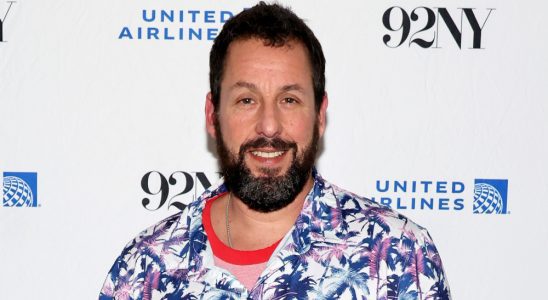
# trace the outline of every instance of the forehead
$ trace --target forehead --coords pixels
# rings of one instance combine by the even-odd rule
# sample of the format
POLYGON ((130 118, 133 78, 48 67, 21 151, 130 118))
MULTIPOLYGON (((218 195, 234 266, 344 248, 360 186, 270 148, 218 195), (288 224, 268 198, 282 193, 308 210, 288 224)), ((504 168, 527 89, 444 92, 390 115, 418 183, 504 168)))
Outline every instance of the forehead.
POLYGON ((308 52, 304 45, 300 42, 293 40, 287 41, 284 45, 278 46, 265 45, 265 41, 254 38, 248 38, 250 39, 237 40, 231 43, 228 49, 224 68, 222 85, 231 84, 235 81, 240 81, 242 80, 251 82, 268 79, 269 81, 276 80, 288 81, 284 84, 288 84, 292 82, 312 86, 312 72, 308 52))

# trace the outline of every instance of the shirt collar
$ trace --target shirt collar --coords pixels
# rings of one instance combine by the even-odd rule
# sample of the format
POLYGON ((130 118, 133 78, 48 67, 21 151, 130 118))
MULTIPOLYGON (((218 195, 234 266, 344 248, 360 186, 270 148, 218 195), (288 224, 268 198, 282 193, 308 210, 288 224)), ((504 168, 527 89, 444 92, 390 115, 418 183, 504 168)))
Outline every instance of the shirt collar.
MULTIPOLYGON (((326 182, 317 171, 314 167, 312 171, 313 182, 313 186, 307 195, 302 210, 293 227, 284 239, 285 243, 280 244, 279 249, 282 249, 287 243, 291 243, 290 247, 294 247, 294 250, 301 253, 306 252, 312 242, 317 241, 336 243, 341 242, 338 233, 345 226, 340 226, 344 221, 341 216, 340 204, 330 183, 326 182)), ((222 178, 218 182, 207 190, 195 201, 189 205, 189 216, 187 223, 189 230, 189 239, 196 238, 195 242, 203 244, 206 251, 207 237, 203 232, 202 219, 202 212, 205 206, 206 201, 216 197, 228 191, 222 178), (196 231, 201 231, 200 235, 196 231)), ((189 268, 193 266, 200 268, 205 261, 193 261, 189 254, 189 268)))

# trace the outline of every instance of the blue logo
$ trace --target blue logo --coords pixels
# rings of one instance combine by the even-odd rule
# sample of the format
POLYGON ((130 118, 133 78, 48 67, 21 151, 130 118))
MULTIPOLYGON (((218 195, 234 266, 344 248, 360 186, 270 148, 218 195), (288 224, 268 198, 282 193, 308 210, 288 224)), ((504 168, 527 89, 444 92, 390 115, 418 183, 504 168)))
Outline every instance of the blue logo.
POLYGON ((124 40, 146 40, 209 41, 213 41, 217 36, 225 22, 237 13, 226 10, 210 9, 206 10, 164 9, 142 9, 140 16, 140 20, 122 27, 117 39, 124 40))
POLYGON ((376 193, 369 196, 370 199, 382 205, 398 210, 447 211, 454 211, 471 212, 475 214, 510 214, 507 203, 508 179, 475 179, 473 191, 470 184, 466 184, 463 180, 435 180, 431 179, 425 180, 413 180, 399 179, 397 180, 377 180, 374 189, 376 193))
POLYGON ((464 200, 463 195, 465 191, 465 184, 460 181, 434 180, 377 180, 375 188, 381 197, 371 197, 370 199, 386 206, 399 210, 449 210, 460 211, 464 209, 464 200))
POLYGON ((27 172, 3 172, 3 207, 38 207, 37 188, 37 173, 27 172))
POLYGON ((492 179, 475 179, 474 191, 473 214, 508 214, 507 205, 507 200, 508 180, 492 179))

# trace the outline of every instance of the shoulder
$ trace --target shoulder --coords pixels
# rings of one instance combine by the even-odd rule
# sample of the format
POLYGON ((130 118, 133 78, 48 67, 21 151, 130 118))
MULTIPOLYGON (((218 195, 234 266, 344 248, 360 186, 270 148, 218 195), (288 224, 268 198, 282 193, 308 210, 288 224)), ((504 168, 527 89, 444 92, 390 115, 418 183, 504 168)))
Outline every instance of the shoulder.
POLYGON ((159 222, 149 227, 142 231, 128 243, 122 252, 121 257, 130 257, 136 253, 157 252, 167 243, 184 235, 188 231, 187 220, 184 220, 188 217, 187 208, 185 210, 170 216, 159 222))
POLYGON ((399 287, 390 284, 386 287, 390 292, 403 296, 412 296, 422 291, 436 299, 450 299, 449 288, 442 264, 441 258, 428 231, 405 216, 390 208, 340 188, 324 181, 324 193, 319 202, 327 203, 331 205, 330 219, 325 218, 322 223, 329 224, 323 235, 334 245, 343 245, 342 249, 346 249, 346 267, 360 272, 364 272, 372 278, 379 278, 380 274, 385 274, 385 279, 390 278, 400 283, 399 287))
POLYGON ((347 232, 352 233, 353 239, 363 239, 364 236, 374 237, 378 235, 385 237, 389 236, 399 239, 412 241, 419 244, 432 243, 427 230, 404 215, 386 206, 380 204, 369 199, 346 190, 324 180, 323 183, 323 201, 330 203, 335 208, 332 217, 338 218, 338 222, 347 232))
POLYGON ((180 256, 186 245, 192 239, 197 239, 196 235, 204 231, 201 230, 202 222, 202 213, 206 202, 224 192, 224 186, 221 181, 218 185, 213 187, 213 189, 207 190, 197 199, 191 203, 181 211, 164 219, 140 232, 137 236, 128 243, 120 255, 119 259, 128 260, 140 255, 147 255, 154 258, 154 262, 159 264, 164 269, 169 269, 169 265, 165 265, 173 255, 180 256))
POLYGON ((169 244, 174 244, 174 240, 180 240, 187 230, 181 224, 183 219, 184 211, 173 215, 142 231, 126 245, 112 266, 102 288, 100 295, 101 299, 110 299, 121 293, 126 294, 133 298, 137 298, 144 288, 144 283, 149 281, 150 274, 155 274, 166 268, 166 264, 169 262, 168 255, 165 251, 169 244), (170 236, 174 233, 178 233, 176 236, 170 236))
MULTIPOLYGON (((126 245, 114 263, 107 276, 100 295, 106 299, 122 293, 137 299, 142 292, 157 285, 161 274, 170 273, 175 273, 180 266, 185 264, 187 257, 183 254, 188 247, 193 231, 202 232, 196 227, 201 225, 201 209, 203 201, 196 201, 182 211, 168 217, 142 231, 126 245)), ((196 240, 200 240, 199 236, 196 240)))
POLYGON ((116 260, 108 274, 100 294, 100 299, 111 299, 116 295, 124 295, 136 300, 144 293, 148 293, 153 289, 159 288, 165 290, 167 284, 176 285, 191 270, 199 269, 201 265, 201 256, 206 246, 206 236, 202 229, 202 212, 206 201, 226 191, 222 181, 219 181, 216 185, 204 192, 201 196, 180 212, 169 217, 144 230, 128 243, 116 260))

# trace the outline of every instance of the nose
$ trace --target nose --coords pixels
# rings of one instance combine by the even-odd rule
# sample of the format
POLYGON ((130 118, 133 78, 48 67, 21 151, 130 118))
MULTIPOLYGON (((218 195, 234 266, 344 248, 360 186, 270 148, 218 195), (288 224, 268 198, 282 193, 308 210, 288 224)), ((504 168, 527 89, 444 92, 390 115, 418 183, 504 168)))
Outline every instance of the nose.
POLYGON ((257 117, 256 130, 257 134, 270 138, 276 137, 280 134, 282 129, 281 114, 279 110, 275 104, 267 103, 263 103, 262 107, 261 107, 257 117))

